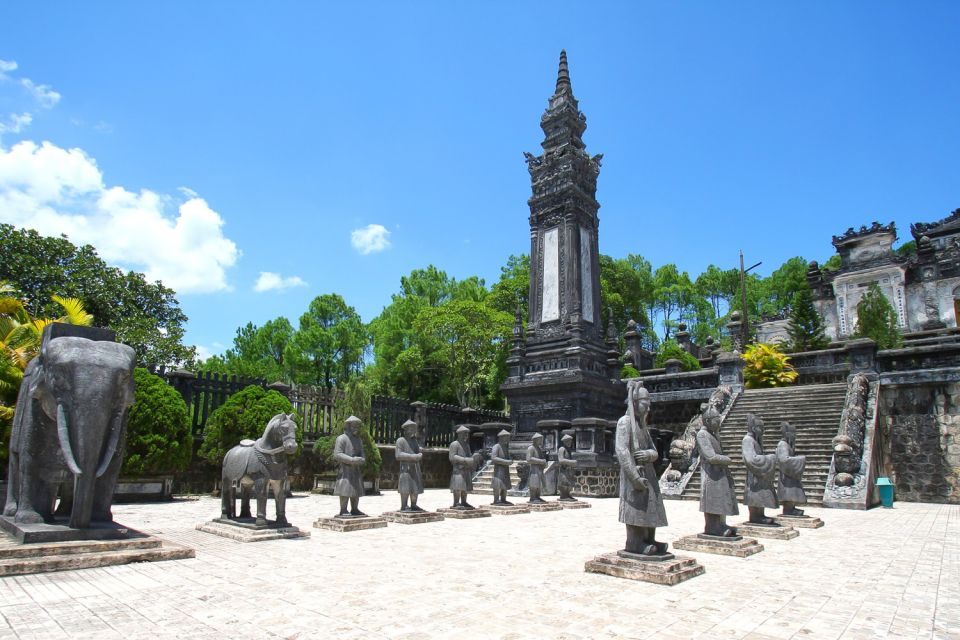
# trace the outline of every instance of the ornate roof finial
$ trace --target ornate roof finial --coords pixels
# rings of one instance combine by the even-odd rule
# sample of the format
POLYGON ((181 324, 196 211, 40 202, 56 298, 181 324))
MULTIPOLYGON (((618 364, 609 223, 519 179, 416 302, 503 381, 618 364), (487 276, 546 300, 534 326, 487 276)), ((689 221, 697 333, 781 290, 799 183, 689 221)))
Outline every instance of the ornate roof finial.
POLYGON ((556 93, 566 92, 571 94, 572 88, 569 73, 566 53, 565 50, 561 50, 557 82, 556 85, 556 93))

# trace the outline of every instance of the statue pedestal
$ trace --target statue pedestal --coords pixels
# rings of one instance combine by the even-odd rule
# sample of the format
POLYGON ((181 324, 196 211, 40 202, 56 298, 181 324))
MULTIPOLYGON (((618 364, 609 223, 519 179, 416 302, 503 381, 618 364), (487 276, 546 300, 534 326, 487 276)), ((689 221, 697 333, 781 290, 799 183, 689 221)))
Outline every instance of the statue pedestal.
POLYGON ((557 502, 561 507, 563 509, 578 509, 591 508, 592 506, 590 503, 582 501, 576 500, 567 501, 563 500, 558 500, 557 502))
POLYGON ((298 528, 289 524, 278 526, 275 521, 270 521, 265 525, 257 525, 254 518, 242 518, 236 519, 216 518, 208 522, 196 525, 197 530, 241 542, 255 542, 279 539, 310 537, 310 531, 302 531, 298 528))
POLYGON ((669 553, 657 556, 645 556, 622 551, 600 555, 585 563, 585 572, 600 573, 616 577, 671 586, 704 573, 705 569, 695 559, 686 557, 677 557, 669 553))
POLYGON ((441 515, 445 518, 460 519, 469 519, 489 517, 493 514, 483 508, 467 509, 455 509, 447 507, 449 508, 442 508, 437 510, 437 513, 441 515))
POLYGON ((503 505, 497 504, 482 505, 480 508, 492 514, 499 515, 513 515, 530 513, 529 503, 523 503, 521 504, 503 505))
POLYGON ((673 543, 674 548, 682 550, 699 552, 738 557, 746 557, 761 552, 764 548, 756 539, 746 538, 740 535, 732 537, 714 536, 701 533, 683 537, 673 543))
POLYGON ((437 512, 419 511, 395 511, 391 512, 385 512, 380 516, 390 522, 402 524, 417 524, 441 521, 444 520, 444 515, 437 512))
POLYGON ((562 510, 562 506, 557 502, 552 502, 534 503, 528 502, 523 505, 528 507, 530 511, 534 512, 557 511, 562 510))
POLYGON ((801 516, 792 516, 778 515, 774 519, 782 525, 797 528, 807 528, 816 529, 824 526, 824 522, 819 518, 805 515, 801 516))
POLYGON ((127 539, 131 530, 113 522, 91 522, 90 527, 83 529, 75 529, 68 526, 69 519, 63 518, 58 518, 52 523, 17 523, 12 517, 0 516, 0 528, 16 538, 19 543, 26 544, 63 542, 74 541, 110 540, 127 539))
POLYGON ((321 517, 313 523, 313 527, 328 530, 339 532, 345 532, 377 528, 387 527, 387 521, 384 517, 361 516, 342 517, 338 516, 333 517, 321 517))
MULTIPOLYGON (((147 562, 192 558, 196 555, 192 548, 163 541, 159 538, 117 525, 117 529, 123 529, 125 537, 121 539, 98 539, 80 538, 64 541, 21 543, 14 534, 0 533, 0 577, 119 565, 135 562, 147 562)), ((82 535, 83 530, 73 530, 82 535)))
POLYGON ((739 534, 747 535, 752 537, 759 538, 786 540, 792 539, 799 536, 799 532, 789 526, 777 525, 764 525, 747 522, 733 525, 737 530, 739 534))

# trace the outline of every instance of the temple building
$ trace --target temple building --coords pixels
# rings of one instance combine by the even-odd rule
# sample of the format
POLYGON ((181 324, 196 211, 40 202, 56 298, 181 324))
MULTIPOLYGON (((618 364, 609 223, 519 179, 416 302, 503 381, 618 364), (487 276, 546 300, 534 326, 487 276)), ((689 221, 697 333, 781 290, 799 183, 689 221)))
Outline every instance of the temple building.
MULTIPOLYGON (((893 250, 892 246, 897 238, 895 223, 885 225, 875 222, 870 227, 850 228, 843 235, 833 237, 833 244, 841 260, 840 269, 833 271, 822 270, 816 262, 811 263, 807 276, 816 306, 824 321, 826 335, 832 340, 844 340, 854 333, 857 321, 857 304, 871 283, 877 283, 896 311, 900 328, 905 333, 957 327, 960 314, 960 208, 938 222, 911 224, 911 233, 916 243, 916 251, 902 254, 893 250)), ((759 324, 758 339, 763 342, 788 341, 785 319, 759 324)))

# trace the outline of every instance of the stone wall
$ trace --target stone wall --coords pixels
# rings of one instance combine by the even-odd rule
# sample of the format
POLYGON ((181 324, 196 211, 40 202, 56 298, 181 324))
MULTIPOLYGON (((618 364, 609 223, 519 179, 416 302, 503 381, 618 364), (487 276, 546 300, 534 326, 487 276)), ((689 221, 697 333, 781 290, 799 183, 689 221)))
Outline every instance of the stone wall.
MULTIPOLYGON (((449 460, 449 450, 445 448, 422 448, 424 456, 421 462, 421 470, 426 488, 449 488, 451 467, 449 460)), ((396 490, 398 481, 399 467, 395 457, 395 446, 378 444, 382 458, 382 465, 380 475, 380 489, 385 490, 396 490)))
POLYGON ((881 391, 880 424, 884 438, 889 444, 889 459, 887 470, 895 486, 896 500, 960 504, 960 382, 953 381, 915 385, 896 385, 884 386, 881 391))
POLYGON ((577 496, 602 497, 614 497, 618 495, 619 489, 619 467, 602 467, 580 468, 575 471, 575 484, 571 494, 577 496))

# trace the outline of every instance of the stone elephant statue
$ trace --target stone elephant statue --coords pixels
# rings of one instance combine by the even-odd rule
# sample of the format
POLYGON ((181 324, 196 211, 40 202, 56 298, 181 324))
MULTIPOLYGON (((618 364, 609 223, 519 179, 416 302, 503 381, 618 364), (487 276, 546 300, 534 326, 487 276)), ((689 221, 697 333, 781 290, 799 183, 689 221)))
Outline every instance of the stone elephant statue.
POLYGON ((25 524, 51 522, 59 484, 73 480, 73 502, 68 525, 73 528, 89 528, 91 521, 112 522, 111 504, 113 492, 122 463, 125 444, 127 415, 134 398, 133 372, 136 352, 130 347, 113 341, 113 331, 53 323, 44 329, 40 353, 27 367, 19 393, 10 442, 8 493, 3 515, 25 524))

